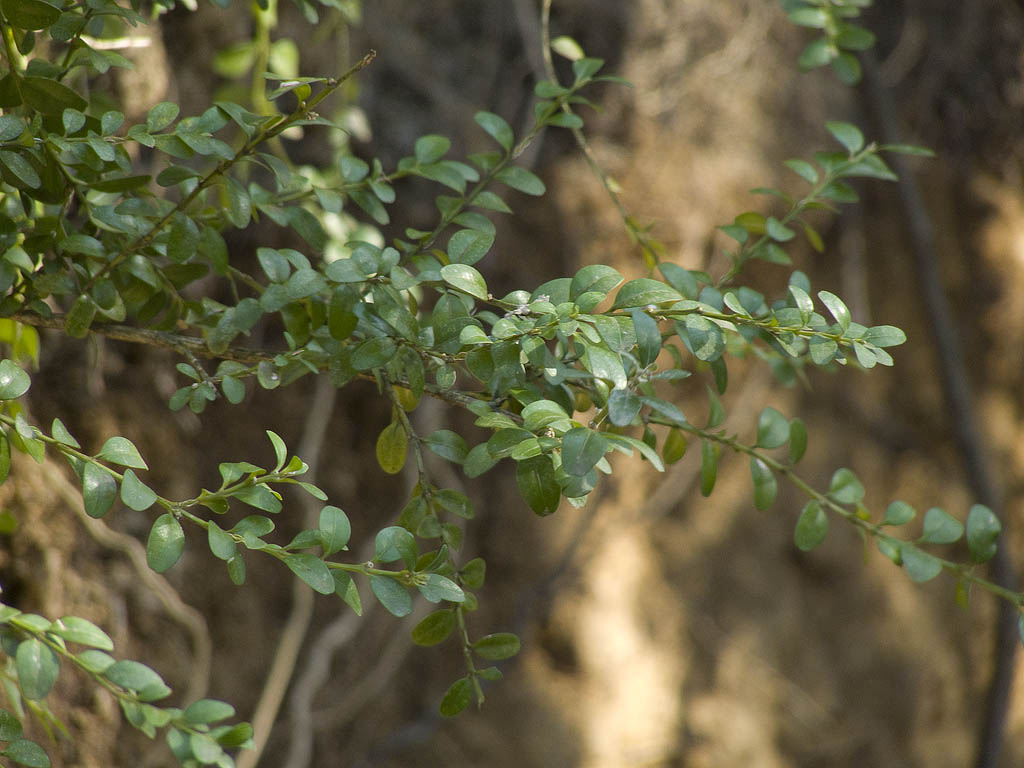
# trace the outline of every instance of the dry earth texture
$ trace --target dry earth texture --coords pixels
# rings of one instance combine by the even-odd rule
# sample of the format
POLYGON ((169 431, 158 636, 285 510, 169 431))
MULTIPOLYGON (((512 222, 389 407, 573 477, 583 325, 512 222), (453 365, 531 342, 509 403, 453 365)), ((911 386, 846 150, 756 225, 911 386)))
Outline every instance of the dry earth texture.
MULTIPOLYGON (((525 650, 480 711, 446 722, 435 714, 440 695, 459 670, 458 653, 412 647, 409 627, 378 609, 357 620, 329 599, 307 602, 274 565, 250 568, 248 585, 238 590, 197 541, 165 579, 149 572, 138 555, 149 517, 122 509, 104 525, 85 519, 63 466, 20 461, 0 497, 21 522, 1 543, 0 568, 8 600, 50 615, 83 614, 107 628, 122 653, 154 665, 179 692, 224 698, 252 717, 274 663, 300 642, 294 680, 260 763, 264 766, 470 766, 533 768, 963 766, 971 763, 993 661, 994 600, 976 593, 966 613, 956 606, 948 579, 918 587, 838 522, 821 550, 802 555, 791 542, 801 498, 786 491, 768 513, 752 509, 746 460, 726 456, 715 495, 703 500, 694 482, 699 460, 689 454, 665 476, 625 459, 588 507, 537 520, 519 500, 507 471, 464 486, 479 507, 465 546, 489 559, 479 627, 520 631, 525 650), (284 628, 309 623, 304 637, 287 639, 284 628)), ((559 0, 551 17, 554 34, 570 34, 636 86, 597 93, 604 112, 586 115, 597 156, 621 186, 627 207, 654 226, 675 261, 691 268, 723 268, 715 226, 767 203, 748 188, 798 185, 780 161, 828 146, 825 119, 851 119, 875 137, 883 130, 867 89, 845 90, 824 74, 795 71, 802 32, 788 25, 776 3, 759 0, 559 0)), ((1005 499, 1006 545, 1019 556, 1024 466, 1024 194, 1021 187, 1024 9, 1012 0, 908 0, 882 3, 868 18, 879 37, 875 75, 893 97, 892 118, 907 138, 936 149, 938 160, 912 165, 965 361, 958 375, 972 385, 985 455, 1005 499)), ((821 488, 839 465, 857 468, 876 511, 898 496, 923 509, 938 503, 961 518, 974 500, 938 370, 937 349, 897 185, 860 184, 864 203, 822 223, 828 235, 827 255, 793 252, 815 286, 849 298, 856 319, 902 326, 910 337, 892 370, 811 374, 808 387, 780 389, 763 366, 734 366, 727 400, 731 427, 747 435, 765 403, 808 420, 812 443, 803 471, 821 488)), ((396 484, 373 466, 373 442, 389 416, 369 386, 354 384, 334 396, 304 379, 285 392, 255 391, 240 408, 217 403, 200 418, 164 407, 176 385, 171 356, 93 339, 82 343, 47 335, 29 405, 38 424, 58 415, 91 447, 113 433, 131 437, 150 461, 152 485, 173 499, 215 482, 217 460, 268 460, 265 426, 315 452, 317 420, 326 427, 317 480, 353 520, 357 553, 375 529, 393 519, 413 477, 396 484)), ((380 55, 351 93, 373 132, 355 131, 355 151, 394 161, 424 132, 446 133, 466 153, 483 147, 471 114, 489 108, 522 125, 540 66, 538 9, 531 0, 376 0, 351 27, 330 14, 312 31, 284 4, 277 34, 298 40, 305 74, 331 74, 372 46, 380 55)), ((540 203, 518 199, 485 266, 492 284, 529 287, 597 261, 639 276, 639 262, 615 212, 566 133, 551 133, 529 159, 551 190, 540 203)), ((161 99, 180 100, 186 115, 205 107, 219 82, 210 70, 212 54, 250 33, 247 9, 176 11, 148 30, 150 45, 126 52, 138 65, 134 79, 109 83, 132 95, 126 111, 139 114, 161 99)), ((113 701, 71 676, 59 683, 57 709, 76 736, 50 748, 56 766, 169 765, 170 755, 124 726, 113 701)), ((1024 764, 1024 680, 1015 681, 1002 766, 1024 764)), ((392 219, 418 227, 431 220, 431 189, 412 186, 392 213, 392 219)), ((313 133, 288 148, 303 163, 326 156, 325 137, 313 133)), ((281 235, 265 229, 230 244, 240 258, 281 235)), ((781 291, 787 273, 771 266, 752 275, 767 293, 781 291)), ((452 417, 443 407, 423 404, 415 417, 437 427, 452 417)), ((304 510, 295 498, 281 534, 300 528, 304 510)), ((705 408, 696 389, 684 409, 705 408)))

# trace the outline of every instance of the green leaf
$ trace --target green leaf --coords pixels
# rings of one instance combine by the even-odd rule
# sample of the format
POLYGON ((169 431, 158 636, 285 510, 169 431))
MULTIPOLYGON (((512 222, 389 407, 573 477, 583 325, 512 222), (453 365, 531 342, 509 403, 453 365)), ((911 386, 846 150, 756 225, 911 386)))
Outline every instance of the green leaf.
POLYGON ((801 26, 816 28, 824 28, 828 22, 829 18, 825 11, 817 8, 800 7, 789 12, 788 17, 791 23, 801 26))
POLYGON ((38 173, 31 163, 23 157, 21 153, 7 150, 0 150, 0 161, 24 186, 24 188, 35 189, 41 187, 42 181, 38 173))
POLYGON ((488 295, 486 283, 483 277, 476 269, 466 264, 450 264, 441 268, 440 273, 443 280, 449 285, 469 295, 482 300, 486 300, 488 295))
POLYGON ((990 509, 983 505, 973 505, 968 514, 966 530, 967 534, 967 542, 972 562, 981 563, 987 562, 995 555, 997 547, 997 540, 1001 531, 1001 525, 998 519, 990 509))
POLYGON ((113 650, 113 642, 105 632, 90 621, 74 616, 66 616, 54 622, 48 630, 68 641, 90 646, 104 650, 113 650))
POLYGON ((246 570, 244 561, 241 555, 237 554, 232 557, 226 562, 229 577, 234 585, 240 586, 245 583, 246 570))
POLYGON ((824 303, 844 332, 848 329, 851 321, 851 316, 849 310, 844 302, 837 296, 827 291, 820 291, 818 294, 819 299, 824 303))
POLYGON ((216 522, 211 520, 207 522, 208 545, 213 555, 219 559, 226 561, 230 560, 237 555, 237 545, 233 537, 218 526, 216 522))
POLYGON ((88 331, 98 309, 96 304, 88 294, 81 294, 76 300, 66 315, 64 322, 64 330, 71 338, 84 338, 88 331))
POLYGON ((400 618, 412 612, 412 599, 407 589, 391 577, 376 575, 370 575, 369 580, 372 592, 384 608, 393 615, 400 618))
POLYGON ((785 161, 785 165, 796 173, 809 183, 814 184, 818 182, 819 176, 817 171, 814 166, 807 162, 799 159, 791 159, 785 161))
POLYGON ((474 642, 471 647, 474 653, 482 658, 493 661, 511 658, 519 653, 521 646, 520 639, 513 633, 496 633, 485 636, 474 642))
POLYGON ((498 142, 506 152, 511 151, 514 141, 514 135, 511 127, 503 118, 491 112, 479 111, 474 117, 475 121, 484 131, 498 142))
POLYGON ((452 263, 471 265, 477 262, 485 256, 493 244, 495 237, 494 233, 473 229, 463 229, 454 233, 448 243, 447 252, 452 263))
POLYGON ((145 700, 153 700, 164 697, 159 694, 166 690, 165 696, 171 692, 159 674, 147 666, 134 660, 122 660, 116 662, 105 670, 103 676, 113 683, 124 688, 138 692, 141 699, 143 694, 147 694, 145 700))
POLYGON ((443 717, 452 717, 458 715, 469 705, 473 695, 473 684, 469 677, 463 677, 451 685, 445 694, 440 704, 439 711, 443 717))
POLYGON ((516 462, 516 483, 520 494, 534 513, 540 516, 550 515, 556 511, 559 505, 561 495, 557 477, 550 458, 545 455, 539 455, 516 462))
POLYGON ((146 552, 148 565, 157 573, 163 573, 173 566, 178 560, 183 552, 185 539, 181 525, 171 513, 164 513, 158 517, 151 528, 147 542, 146 552))
POLYGON ((721 330, 718 325, 709 319, 697 314, 688 314, 683 325, 685 332, 684 340, 695 357, 700 360, 707 362, 712 362, 720 358, 725 349, 725 340, 721 330))
POLYGON ((146 122, 147 132, 151 134, 156 133, 167 127, 175 120, 179 113, 180 109, 176 103, 170 102, 162 102, 157 104, 149 110, 146 122))
POLYGON ((582 48, 573 38, 563 35, 552 39, 550 43, 551 50, 561 56, 571 61, 577 61, 584 58, 585 54, 582 48))
POLYGON ((0 141, 5 142, 11 142, 22 136, 26 128, 25 122, 21 118, 14 115, 2 115, 0 118, 0 141))
POLYGON ((328 567, 324 561, 314 555, 306 553, 298 553, 285 556, 284 561, 287 567, 301 580, 317 592, 321 594, 332 594, 335 590, 335 583, 328 567))
POLYGON ((467 477, 472 479, 480 476, 494 467, 497 463, 499 459, 492 457, 488 449, 487 443, 481 443, 470 450, 463 465, 463 471, 467 477))
POLYGON ((319 515, 318 526, 320 532, 325 558, 345 548, 351 536, 351 524, 346 514, 340 508, 328 505, 323 507, 319 515))
POLYGON ((685 454, 687 446, 687 439, 685 433, 676 428, 671 428, 667 435, 662 448, 662 455, 666 464, 673 464, 681 459, 685 454))
POLYGON ((765 462, 758 458, 751 457, 750 468, 754 491, 754 502, 757 509, 766 509, 773 504, 777 495, 777 480, 774 474, 765 462))
POLYGON ((274 514, 281 512, 282 506, 280 497, 263 483, 254 486, 246 487, 234 492, 234 497, 246 504, 260 510, 274 514))
POLYGON ((940 508, 934 507, 926 511, 923 526, 923 533, 919 540, 926 543, 945 544, 956 542, 964 534, 964 526, 957 520, 940 508))
POLYGON ((638 278, 627 282, 620 288, 616 296, 612 309, 636 307, 645 307, 682 300, 683 296, 676 290, 663 282, 649 278, 638 278))
POLYGON ((794 541, 797 547, 803 551, 810 551, 820 545, 826 537, 829 525, 829 520, 821 504, 816 499, 807 503, 803 509, 797 523, 794 534, 794 541))
POLYGON ((189 705, 183 713, 185 720, 192 725, 205 725, 221 721, 233 717, 235 713, 235 707, 225 702, 212 699, 201 699, 189 705))
POLYGON ((657 321, 645 312, 634 310, 631 314, 637 339, 637 353, 640 365, 645 367, 654 363, 661 352, 662 344, 662 338, 657 321))
POLYGON ((418 554, 415 538, 411 532, 400 526, 390 526, 379 531, 375 539, 375 549, 373 559, 383 563, 389 563, 402 560, 409 569, 414 567, 418 554))
POLYGON ((84 507, 87 514, 91 517, 97 519, 102 518, 110 509, 118 493, 117 481, 107 470, 91 462, 86 462, 83 467, 82 478, 84 507))
POLYGON ((31 381, 29 375, 19 366, 9 359, 5 359, 0 362, 0 400, 13 400, 24 394, 30 387, 31 381))
POLYGON ((486 564, 483 559, 478 557, 468 562, 460 571, 460 575, 463 583, 468 587, 472 589, 478 589, 482 587, 485 580, 486 568, 486 564))
POLYGON ((497 180, 512 188, 532 196, 539 196, 544 194, 546 190, 544 183, 536 175, 524 168, 516 166, 507 166, 494 175, 497 180))
POLYGON ((858 59, 853 55, 844 51, 834 58, 831 62, 832 67, 838 78, 845 84, 851 86, 855 85, 860 81, 862 74, 862 68, 858 59))
POLYGON ((113 463, 132 468, 148 470, 148 466, 132 442, 126 438, 119 436, 114 436, 107 440, 98 454, 97 458, 113 463))
POLYGON ((101 674, 107 669, 115 663, 115 659, 108 654, 98 650, 91 649, 82 652, 77 655, 77 659, 83 664, 85 669, 96 674, 101 674))
POLYGON ((787 242, 795 236, 795 232, 784 225, 780 221, 774 217, 767 217, 765 227, 766 234, 771 238, 779 242, 787 242))
POLYGON ((404 466, 408 447, 408 437, 400 421, 396 419, 387 425, 381 432, 376 443, 376 455, 378 463, 387 474, 396 474, 401 471, 404 466))
POLYGON ((31 768, 51 768, 51 763, 45 751, 37 744, 27 739, 22 738, 11 741, 0 754, 21 765, 31 768))
POLYGON ((902 345, 906 340, 906 334, 898 327, 885 325, 872 327, 867 330, 862 338, 867 342, 881 348, 902 345))
POLYGON ((487 190, 483 190, 476 194, 472 200, 472 205, 487 210, 503 213, 512 213, 512 209, 496 194, 487 190))
POLYGON ((436 603, 446 600, 450 602, 461 603, 465 601, 466 597, 462 589, 452 580, 438 573, 428 573, 423 584, 417 584, 419 591, 429 602, 436 603))
POLYGON ((30 700, 38 700, 44 698, 51 690, 59 674, 59 660, 54 652, 37 638, 30 638, 19 644, 15 656, 16 668, 23 695, 30 700))
POLYGON ((397 345, 392 338, 385 336, 368 339, 353 350, 350 361, 352 368, 358 371, 362 371, 383 366, 393 358, 397 351, 397 345))
POLYGON ((604 455, 609 446, 606 438, 596 431, 583 427, 576 427, 566 432, 562 439, 562 468, 567 474, 579 477, 588 473, 604 455))
POLYGON ((447 460, 460 465, 465 461, 469 449, 465 439, 460 435, 450 430, 442 429, 434 432, 424 439, 423 443, 437 455, 447 460))
POLYGON ((150 508, 157 501, 158 495, 140 480, 131 469, 127 469, 124 474, 120 493, 123 504, 136 511, 144 511, 150 508))
POLYGON ((631 389, 614 388, 608 398, 607 406, 609 419, 616 426, 629 426, 638 414, 643 404, 640 398, 631 389))
POLYGON ((767 407, 759 414, 757 433, 757 439, 756 446, 764 448, 773 449, 783 445, 789 440, 791 428, 787 418, 774 408, 767 407))
POLYGON ((798 418, 795 418, 790 421, 789 428, 789 461, 794 464, 798 463, 806 452, 808 441, 808 435, 806 427, 803 421, 798 418))
POLYGON ((716 481, 717 475, 718 462, 720 454, 720 446, 716 443, 704 440, 701 446, 701 494, 706 497, 710 495, 713 490, 716 481))
POLYGON ((14 26, 24 30, 42 30, 54 24, 61 17, 61 9, 41 0, 2 0, 0 4, 4 17, 14 26))
POLYGON ((849 123, 829 121, 825 125, 828 130, 837 141, 841 144, 852 154, 856 153, 862 149, 864 145, 864 138, 862 133, 856 126, 849 123))
POLYGON ((904 567, 910 579, 917 583, 924 583, 936 577, 942 570, 942 564, 940 560, 932 555, 921 550, 909 542, 899 542, 899 553, 904 567))
POLYGON ((604 346, 595 344, 585 343, 582 362, 585 369, 589 371, 596 378, 610 381, 615 388, 624 388, 628 381, 620 355, 604 346))
POLYGON ((427 165, 435 163, 443 158, 450 148, 451 144, 450 140, 444 136, 434 135, 425 135, 416 140, 414 148, 415 157, 417 162, 422 165, 427 165))
POLYGON ((897 500, 892 502, 888 505, 882 525, 899 526, 911 521, 915 517, 916 512, 910 504, 897 500))
POLYGON ((863 485, 857 477, 850 469, 840 468, 833 474, 828 495, 836 502, 842 504, 859 504, 863 499, 865 491, 863 485))
POLYGON ((427 647, 438 645, 446 640, 453 632, 457 623, 454 609, 442 609, 429 614, 417 624, 412 631, 412 640, 417 645, 427 647))
POLYGON ((89 106, 86 100, 69 87, 47 77, 37 76, 25 76, 20 79, 19 88, 20 92, 26 104, 37 111, 45 115, 61 115, 64 109, 71 108, 83 111, 89 106))

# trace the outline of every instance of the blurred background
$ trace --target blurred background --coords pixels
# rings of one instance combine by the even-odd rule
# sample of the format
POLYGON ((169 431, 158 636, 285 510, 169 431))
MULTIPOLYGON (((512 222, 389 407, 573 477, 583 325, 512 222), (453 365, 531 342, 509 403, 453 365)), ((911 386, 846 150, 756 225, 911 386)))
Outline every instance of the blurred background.
MULTIPOLYGON (((505 465, 478 481, 449 478, 478 504, 464 550, 487 558, 488 575, 472 630, 520 632, 525 647, 480 711, 443 721, 436 706, 462 664, 454 648, 417 649, 407 636, 418 614, 399 622, 379 608, 356 620, 337 600, 304 601, 277 565, 250 558, 248 584, 236 589, 196 537, 167 579, 177 595, 143 575, 129 537, 144 538, 150 517, 124 509, 109 517, 112 532, 78 519, 60 467, 21 461, 0 495, 20 521, 16 534, 3 537, 0 564, 7 595, 43 613, 85 615, 111 632, 120 653, 156 667, 177 692, 204 690, 252 718, 268 683, 289 687, 259 766, 411 768, 442 765, 532 768, 960 766, 974 765, 992 676, 1011 683, 1000 767, 1024 764, 1024 682, 1013 668, 995 668, 996 601, 981 592, 962 610, 950 578, 916 586, 853 531, 836 522, 822 548, 802 554, 791 541, 802 498, 785 488, 771 511, 753 510, 747 461, 724 456, 715 493, 704 500, 695 481, 700 457, 692 450, 666 474, 624 459, 586 507, 538 520, 521 502, 505 465), (298 658, 291 680, 274 666, 294 651, 298 658)), ((846 89, 827 70, 800 74, 795 62, 809 35, 788 23, 779 4, 754 0, 555 0, 551 35, 569 35, 635 87, 603 86, 590 96, 602 109, 582 114, 597 157, 622 188, 622 199, 681 265, 721 273, 725 264, 716 228, 747 209, 778 213, 753 187, 803 188, 781 161, 832 147, 825 120, 855 121, 870 139, 904 140, 934 148, 938 158, 908 164, 909 184, 857 183, 862 203, 820 220, 827 252, 790 251, 815 288, 843 295, 859 322, 898 325, 909 334, 893 369, 810 371, 807 384, 782 389, 763 365, 730 364, 727 426, 748 437, 764 404, 807 420, 811 437, 802 473, 820 489, 841 465, 855 469, 868 487, 867 506, 878 514, 894 498, 964 516, 972 502, 989 501, 1001 515, 1011 562, 1022 553, 1024 321, 1024 5, 1018 0, 890 0, 864 15, 879 40, 862 86, 846 89)), ((272 459, 262 429, 274 429, 305 458, 315 453, 318 483, 352 518, 354 554, 397 515, 415 477, 387 478, 375 466, 373 446, 389 415, 369 385, 356 382, 336 394, 305 378, 284 391, 252 390, 242 407, 216 402, 200 418, 165 408, 177 385, 171 354, 95 339, 83 342, 46 335, 29 402, 36 424, 60 416, 89 449, 113 433, 129 436, 151 464, 150 484, 166 497, 184 498, 217 483, 216 461, 272 459)), ((532 121, 532 87, 542 75, 539 4, 533 0, 351 0, 309 24, 291 3, 281 3, 272 38, 294 40, 301 75, 337 75, 373 47, 379 56, 335 107, 352 131, 348 151, 392 166, 424 132, 445 134, 460 155, 488 148, 471 115, 480 108, 499 113, 520 131, 532 121)), ((540 201, 515 195, 483 270, 492 286, 527 289, 598 261, 639 277, 643 268, 616 212, 566 131, 551 131, 525 158, 550 190, 540 201)), ((194 115, 235 87, 226 52, 255 33, 249 8, 200 5, 137 31, 148 43, 124 51, 137 69, 110 81, 127 102, 130 121, 163 99, 194 115)), ((67 766, 169 765, 170 754, 122 724, 115 704, 71 676, 61 680, 59 712, 76 737, 49 751, 67 766)), ((433 225, 433 186, 403 183, 385 238, 433 225)), ((322 166, 339 150, 328 135, 312 131, 285 144, 295 162, 322 166)), ((234 257, 246 259, 258 245, 289 245, 273 227, 256 227, 229 240, 234 257)), ((747 278, 771 297, 782 295, 790 270, 765 264, 747 278)), ((415 414, 423 425, 469 424, 442 406, 425 402, 415 414)), ((283 541, 302 526, 303 503, 295 496, 278 523, 283 541)), ((702 415, 704 381, 678 389, 683 410, 702 415)))

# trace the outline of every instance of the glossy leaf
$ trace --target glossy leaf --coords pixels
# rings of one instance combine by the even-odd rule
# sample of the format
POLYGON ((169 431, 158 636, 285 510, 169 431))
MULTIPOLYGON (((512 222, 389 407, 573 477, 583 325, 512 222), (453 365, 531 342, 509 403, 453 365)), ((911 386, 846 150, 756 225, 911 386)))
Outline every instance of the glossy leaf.
POLYGON ((842 504, 859 504, 863 499, 865 491, 862 483, 852 471, 842 467, 834 473, 830 482, 829 495, 836 502, 842 504))
POLYGON ((131 469, 127 469, 124 473, 120 491, 120 495, 124 504, 135 511, 144 511, 150 508, 157 500, 157 494, 140 480, 131 469))
POLYGON ((0 400, 10 400, 18 398, 29 389, 31 382, 27 373, 19 366, 11 360, 5 359, 0 362, 0 400))
POLYGON ((221 560, 228 561, 237 555, 237 545, 233 537, 228 533, 219 527, 213 520, 207 522, 207 531, 208 545, 213 555, 221 560))
POLYGON ((577 427, 568 431, 562 438, 562 469, 571 476, 582 476, 589 472, 604 455, 608 447, 608 442, 606 438, 596 431, 583 427, 577 427))
POLYGON ((940 508, 934 507, 926 511, 923 526, 923 533, 920 539, 921 542, 939 544, 947 544, 952 543, 960 539, 964 532, 964 526, 957 520, 940 508))
POLYGON ((31 768, 51 768, 51 761, 41 746, 27 739, 22 738, 11 741, 0 754, 17 764, 31 768))
POLYGON ((321 509, 318 520, 318 527, 321 537, 324 555, 327 557, 345 548, 351 536, 351 524, 345 512, 337 507, 329 505, 321 509))
POLYGON ((759 416, 757 431, 757 446, 770 449, 779 447, 786 444, 790 435, 790 424, 786 417, 774 408, 769 407, 762 410, 759 416))
POLYGON ((85 510, 90 517, 98 519, 103 517, 110 510, 118 493, 118 484, 112 475, 105 469, 91 462, 86 462, 83 467, 82 474, 83 498, 85 510))
POLYGON ((719 456, 720 456, 720 448, 718 444, 710 441, 704 440, 701 445, 701 494, 706 497, 710 495, 714 488, 716 482, 719 456))
POLYGON ((412 629, 412 639, 416 645, 428 647, 440 644, 450 637, 456 626, 455 609, 442 609, 429 614, 412 629))
POLYGON ((940 560, 932 555, 921 550, 909 542, 901 542, 899 551, 903 566, 911 580, 918 583, 926 582, 938 576, 942 569, 942 564, 940 560))
POLYGON ((804 551, 812 550, 821 544, 827 536, 829 521, 827 515, 819 502, 812 500, 807 503, 803 509, 797 523, 794 534, 794 541, 797 547, 804 551))
POLYGON ((997 540, 1001 531, 1001 525, 997 517, 988 507, 981 505, 973 505, 969 511, 966 529, 969 552, 972 562, 983 563, 988 561, 995 555, 997 547, 997 540))
POLYGON ((370 575, 369 580, 372 592, 384 608, 393 615, 400 618, 412 612, 412 599, 407 589, 397 582, 393 577, 370 575))
POLYGON ((514 136, 511 126, 501 117, 493 113, 481 111, 474 116, 475 122, 507 151, 511 150, 514 140, 514 136))
POLYGON ((396 474, 401 471, 404 466, 408 447, 408 437, 401 423, 397 419, 390 423, 381 431, 376 444, 376 454, 378 463, 384 471, 390 474, 396 474))
POLYGON ((449 285, 469 295, 482 300, 486 299, 488 294, 486 283, 482 275, 474 268, 466 264, 450 264, 441 268, 440 272, 443 280, 449 285))
POLYGON ((165 572, 179 560, 184 548, 185 538, 181 525, 171 513, 164 513, 158 517, 151 528, 147 541, 146 552, 147 562, 152 569, 159 573, 165 572))
POLYGON ((335 583, 328 567, 322 560, 314 555, 306 553, 287 554, 284 560, 286 566, 300 579, 318 593, 327 595, 335 592, 335 583))
POLYGON ((915 516, 916 512, 912 506, 902 501, 897 500, 890 503, 887 507, 884 519, 882 525, 888 525, 895 526, 902 525, 912 520, 915 516))
POLYGON ((774 503, 778 490, 777 479, 769 467, 760 459, 752 457, 750 463, 750 468, 754 491, 754 501, 756 509, 766 509, 774 503))
POLYGON ((50 631, 68 641, 107 651, 112 651, 114 647, 111 639, 103 630, 88 620, 74 616, 66 616, 52 623, 50 631))
POLYGON ((543 454, 517 462, 516 467, 516 483, 520 494, 535 514, 544 516, 554 513, 558 508, 561 496, 556 474, 550 459, 543 454))
POLYGON ((120 465, 137 469, 149 469, 147 465, 132 442, 126 438, 119 436, 115 436, 108 439, 104 444, 97 458, 120 465))
POLYGON ((29 638, 19 644, 15 656, 15 664, 22 693, 29 700, 43 699, 51 690, 59 674, 58 656, 46 645, 36 638, 29 638))
POLYGON ((445 717, 453 717, 464 711, 472 699, 473 693, 473 684, 469 677, 463 677, 451 685, 444 695, 439 708, 440 714, 445 717))
POLYGON ((474 642, 471 647, 474 653, 482 658, 493 661, 511 658, 519 653, 521 646, 519 638, 513 633, 496 633, 485 636, 474 642))

